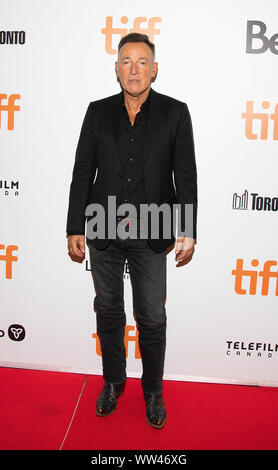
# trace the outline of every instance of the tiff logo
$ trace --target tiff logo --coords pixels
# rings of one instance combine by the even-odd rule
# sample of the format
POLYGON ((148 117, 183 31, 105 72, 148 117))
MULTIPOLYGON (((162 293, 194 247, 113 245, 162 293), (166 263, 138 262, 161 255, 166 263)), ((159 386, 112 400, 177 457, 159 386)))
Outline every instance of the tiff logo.
POLYGON ((15 105, 15 101, 20 99, 22 95, 18 94, 12 94, 8 96, 7 94, 1 94, 0 92, 0 130, 2 127, 1 123, 2 119, 2 113, 3 111, 7 112, 7 129, 10 130, 14 130, 14 115, 15 111, 19 111, 20 110, 20 106, 19 105, 15 105), (8 103, 3 105, 2 101, 8 99, 8 103))
MULTIPOLYGON (((126 357, 128 357, 128 353, 129 349, 128 346, 130 342, 134 342, 135 344, 135 359, 140 359, 141 355, 139 347, 139 343, 138 339, 139 333, 137 327, 136 330, 135 335, 130 335, 130 332, 132 332, 135 330, 135 326, 130 325, 126 325, 125 328, 125 336, 124 341, 126 353, 126 357)), ((98 356, 102 355, 101 351, 101 347, 99 337, 97 333, 93 333, 92 336, 96 341, 96 352, 98 356)))
MULTIPOLYGON (((243 288, 242 284, 243 282, 243 278, 247 278, 249 282, 249 295, 256 295, 257 293, 258 276, 262 277, 261 290, 261 295, 267 296, 269 293, 269 288, 270 278, 276 279, 276 288, 275 295, 278 296, 278 270, 271 271, 271 267, 277 267, 277 261, 269 260, 264 263, 263 270, 259 271, 256 269, 243 269, 243 259, 237 259, 236 264, 236 268, 232 270, 232 273, 235 277, 235 282, 234 289, 237 294, 242 295, 246 295, 247 290, 243 288)), ((251 265, 256 268, 259 264, 259 262, 256 258, 251 261, 251 265)))
MULTIPOLYGON (((145 34, 147 34, 151 42, 154 42, 154 35, 160 34, 160 29, 155 29, 155 24, 162 21, 160 17, 152 17, 147 20, 147 17, 136 17, 133 23, 133 27, 129 28, 117 27, 113 27, 113 16, 106 16, 106 22, 105 27, 101 29, 101 33, 105 35, 105 51, 109 54, 116 54, 118 49, 114 49, 112 45, 112 39, 113 35, 120 35, 121 38, 129 33, 135 32, 145 34), (147 23, 146 27, 142 27, 142 23, 147 23)), ((127 24, 129 20, 127 16, 121 16, 120 20, 122 24, 127 24)))
MULTIPOLYGON (((258 112, 254 112, 254 101, 247 101, 246 107, 246 111, 242 114, 242 118, 245 119, 245 135, 247 139, 254 140, 258 139, 258 134, 254 132, 253 126, 255 120, 260 121, 259 125, 260 135, 260 140, 268 140, 269 123, 271 119, 273 122, 273 140, 278 140, 278 104, 275 105, 275 109, 274 113, 258 112)), ((265 109, 269 109, 270 105, 269 101, 263 101, 261 106, 265 109)))
MULTIPOLYGON (((14 245, 7 245, 5 254, 0 254, 0 261, 4 262, 5 264, 5 275, 6 279, 12 279, 12 264, 14 261, 18 261, 18 257, 17 256, 13 256, 13 251, 18 250, 18 246, 14 245)), ((1 244, 0 245, 0 250, 5 250, 5 245, 1 244)))

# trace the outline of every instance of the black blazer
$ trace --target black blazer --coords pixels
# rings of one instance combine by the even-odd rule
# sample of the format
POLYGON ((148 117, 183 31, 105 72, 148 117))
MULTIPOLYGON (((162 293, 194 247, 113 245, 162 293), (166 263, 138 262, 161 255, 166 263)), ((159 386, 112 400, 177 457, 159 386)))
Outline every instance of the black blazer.
MULTIPOLYGON (((159 206, 165 202, 170 204, 172 211, 174 203, 187 204, 193 204, 193 238, 197 237, 196 223, 197 219, 197 175, 192 127, 191 120, 187 105, 183 102, 152 90, 152 97, 149 108, 148 121, 144 138, 143 162, 146 199, 148 204, 155 203, 159 206)), ((85 234, 85 221, 89 221, 92 217, 85 216, 85 208, 92 202, 102 204, 105 209, 107 228, 107 195, 121 196, 122 182, 122 162, 119 147, 118 113, 122 111, 118 105, 122 92, 90 103, 87 110, 83 123, 77 147, 69 196, 69 202, 66 231, 68 235, 77 234, 85 234)), ((161 252, 175 242, 175 237, 171 229, 171 237, 164 239, 161 232, 158 239, 148 238, 148 243, 154 251, 161 252)), ((109 238, 92 240, 87 238, 87 242, 93 244, 96 248, 103 249, 109 244, 109 238)), ((183 212, 181 210, 183 223, 183 212)))

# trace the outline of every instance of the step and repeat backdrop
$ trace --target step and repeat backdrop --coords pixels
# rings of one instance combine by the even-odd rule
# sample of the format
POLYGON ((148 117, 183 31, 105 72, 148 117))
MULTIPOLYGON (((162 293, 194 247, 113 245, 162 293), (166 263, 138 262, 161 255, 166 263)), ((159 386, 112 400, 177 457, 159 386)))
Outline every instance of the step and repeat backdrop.
MULTIPOLYGON (((278 299, 277 240, 278 200, 277 180, 278 168, 278 101, 277 90, 278 36, 278 5, 274 0, 265 2, 254 0, 224 2, 220 0, 142 1, 136 5, 126 1, 62 0, 0 0, 0 55, 1 69, 0 92, 0 209, 1 213, 0 254, 1 313, 0 320, 0 366, 102 374, 100 345, 96 333, 95 313, 93 309, 94 290, 87 246, 83 264, 72 262, 67 253, 66 224, 69 192, 76 148, 83 119, 89 102, 118 93, 120 89, 115 72, 118 44, 122 36, 133 31, 146 33, 155 44, 158 73, 152 89, 187 103, 192 118, 198 174, 198 238, 193 260, 177 270, 174 249, 167 256, 167 298, 168 336, 164 379, 278 386, 278 299)), ((131 283, 127 263, 124 272, 125 306, 128 319, 125 336, 129 377, 140 377, 142 368, 136 326, 133 316, 131 283)))

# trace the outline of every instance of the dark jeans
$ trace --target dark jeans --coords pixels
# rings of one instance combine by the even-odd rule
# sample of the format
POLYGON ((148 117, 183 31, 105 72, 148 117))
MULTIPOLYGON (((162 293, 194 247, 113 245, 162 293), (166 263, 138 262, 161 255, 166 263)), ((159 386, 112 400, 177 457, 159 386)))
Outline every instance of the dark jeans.
MULTIPOLYGON (((97 327, 102 353, 103 378, 106 382, 119 383, 126 379, 126 352, 124 342, 126 319, 124 304, 124 289, 123 280, 124 266, 127 258, 132 288, 134 317, 136 321, 139 334, 139 346, 142 360, 143 372, 141 381, 144 391, 154 392, 162 391, 162 382, 166 343, 166 312, 165 308, 166 294, 166 269, 167 265, 166 250, 160 253, 156 253, 150 248, 146 239, 136 239, 128 238, 123 240, 117 234, 117 238, 111 240, 106 250, 99 250, 88 243, 91 265, 91 269, 96 295, 94 299, 94 308, 96 313, 97 327)), ((139 234, 139 222, 137 232, 139 234)))

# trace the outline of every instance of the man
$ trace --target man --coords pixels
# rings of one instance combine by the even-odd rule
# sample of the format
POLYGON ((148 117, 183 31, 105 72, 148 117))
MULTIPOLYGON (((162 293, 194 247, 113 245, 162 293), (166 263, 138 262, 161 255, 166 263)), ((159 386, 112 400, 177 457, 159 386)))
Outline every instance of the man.
POLYGON ((172 218, 174 204, 180 204, 181 215, 176 247, 177 268, 186 264, 192 259, 196 242, 197 198, 197 177, 192 128, 189 111, 185 103, 154 91, 150 86, 157 74, 158 64, 155 60, 155 47, 144 34, 130 33, 121 39, 118 48, 118 59, 115 63, 115 72, 121 87, 121 93, 90 103, 85 116, 77 148, 70 191, 67 228, 69 254, 72 260, 82 262, 85 255, 85 229, 86 215, 90 233, 86 241, 89 249, 92 274, 96 295, 94 301, 97 323, 97 332, 101 343, 104 384, 96 404, 96 416, 108 416, 115 410, 119 396, 123 393, 126 381, 126 355, 124 340, 126 319, 123 295, 123 271, 127 258, 132 286, 134 314, 139 333, 139 343, 143 366, 142 385, 146 408, 146 418, 151 427, 163 428, 167 417, 162 388, 166 341, 166 261, 167 251, 175 241, 172 218), (160 214, 148 225, 150 219, 142 217, 140 210, 143 204, 166 205, 170 211, 171 223, 167 217, 167 226, 171 228, 171 233, 164 232, 165 221, 161 221, 160 214), (98 205, 103 208, 104 233, 92 236, 93 213, 85 209, 98 205), (117 216, 113 216, 109 211, 108 196, 116 198, 117 216), (135 216, 127 217, 126 203, 135 208, 135 216), (191 206, 191 220, 185 218, 185 206, 191 206), (110 233, 107 227, 112 218, 116 229, 110 233), (136 237, 131 236, 132 229, 126 238, 123 233, 132 228, 136 237), (124 229, 120 237, 119 225, 124 223, 124 229), (158 233, 153 237, 152 227, 156 228, 158 233))

